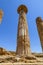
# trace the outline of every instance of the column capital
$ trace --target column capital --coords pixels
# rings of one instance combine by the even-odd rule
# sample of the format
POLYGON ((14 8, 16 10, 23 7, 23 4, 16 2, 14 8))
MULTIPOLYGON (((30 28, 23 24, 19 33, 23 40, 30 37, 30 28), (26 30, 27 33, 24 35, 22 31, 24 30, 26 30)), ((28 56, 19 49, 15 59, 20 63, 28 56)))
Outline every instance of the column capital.
POLYGON ((17 10, 17 11, 19 14, 22 9, 26 14, 28 11, 28 10, 26 6, 24 5, 20 5, 17 10))

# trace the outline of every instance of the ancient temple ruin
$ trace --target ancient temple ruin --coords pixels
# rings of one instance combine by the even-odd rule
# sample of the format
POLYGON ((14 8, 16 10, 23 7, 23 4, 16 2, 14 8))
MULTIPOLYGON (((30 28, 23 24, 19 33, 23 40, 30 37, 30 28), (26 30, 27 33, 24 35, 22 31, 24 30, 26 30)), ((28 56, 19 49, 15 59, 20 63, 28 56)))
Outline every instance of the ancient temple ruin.
MULTIPOLYGON (((24 5, 20 5, 17 10, 17 11, 19 15, 18 27, 16 28, 18 28, 17 33, 17 43, 16 52, 12 51, 7 51, 7 50, 0 47, 0 63, 3 63, 1 64, 0 65, 7 65, 11 64, 9 65, 43 65, 43 53, 41 53, 31 52, 30 45, 30 43, 28 31, 28 27, 27 22, 26 15, 28 11, 27 7, 24 5), (5 63, 6 64, 4 64, 4 63, 5 63), (16 63, 18 64, 15 64, 16 63), (19 63, 20 63, 21 64, 19 64, 19 63), (25 63, 26 64, 24 64, 24 63, 25 63), (9 63, 9 64, 8 64, 8 63, 9 63)), ((36 20, 38 30, 41 42, 42 49, 43 51, 43 22, 39 16, 36 20)))

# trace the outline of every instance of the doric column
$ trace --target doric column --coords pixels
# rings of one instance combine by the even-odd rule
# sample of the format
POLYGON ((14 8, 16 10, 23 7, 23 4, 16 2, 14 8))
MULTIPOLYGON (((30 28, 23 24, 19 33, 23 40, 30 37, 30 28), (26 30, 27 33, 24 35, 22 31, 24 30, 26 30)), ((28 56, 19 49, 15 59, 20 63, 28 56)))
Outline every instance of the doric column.
POLYGON ((2 22, 3 12, 4 11, 0 10, 0 25, 2 22))
POLYGON ((17 35, 17 47, 16 52, 17 54, 22 56, 23 55, 27 55, 31 53, 30 48, 30 41, 28 35, 28 27, 26 17, 27 10, 28 11, 26 6, 24 5, 20 5, 17 10, 17 11, 19 15, 18 30, 17 35))
POLYGON ((43 50, 43 22, 41 18, 42 17, 37 17, 36 22, 37 26, 40 39, 42 48, 42 52, 43 50))

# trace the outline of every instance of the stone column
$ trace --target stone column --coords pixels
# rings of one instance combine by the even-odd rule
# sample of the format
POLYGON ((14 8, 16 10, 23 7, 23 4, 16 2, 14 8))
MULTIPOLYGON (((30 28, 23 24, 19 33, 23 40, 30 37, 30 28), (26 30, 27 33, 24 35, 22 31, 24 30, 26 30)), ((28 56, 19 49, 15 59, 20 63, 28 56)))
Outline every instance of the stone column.
POLYGON ((43 22, 41 18, 42 17, 37 17, 36 22, 37 26, 40 39, 42 48, 42 52, 43 50, 43 22))
POLYGON ((2 22, 3 12, 4 11, 0 10, 0 25, 2 22))
POLYGON ((16 51, 17 55, 24 56, 22 55, 27 55, 31 53, 30 48, 30 41, 28 35, 28 27, 26 17, 27 11, 28 11, 26 6, 24 5, 20 5, 17 10, 17 11, 19 15, 18 30, 17 33, 17 47, 16 51))

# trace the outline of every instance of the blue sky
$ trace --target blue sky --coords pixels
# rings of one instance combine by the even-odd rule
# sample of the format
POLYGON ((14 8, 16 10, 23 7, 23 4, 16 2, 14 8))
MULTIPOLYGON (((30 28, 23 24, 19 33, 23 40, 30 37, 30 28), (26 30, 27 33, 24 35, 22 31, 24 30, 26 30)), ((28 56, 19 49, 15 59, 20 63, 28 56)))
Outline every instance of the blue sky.
POLYGON ((38 33, 36 23, 36 19, 38 16, 42 17, 43 20, 43 0, 0 0, 0 9, 2 9, 4 13, 3 17, 2 22, 0 25, 0 47, 2 47, 10 51, 10 50, 15 51, 16 51, 17 39, 17 30, 18 22, 19 14, 17 13, 17 9, 19 5, 23 4, 27 6, 28 10, 28 12, 26 16, 27 16, 28 30, 29 31, 30 43, 31 51, 34 52, 38 52, 36 53, 42 52, 41 45, 38 33))

